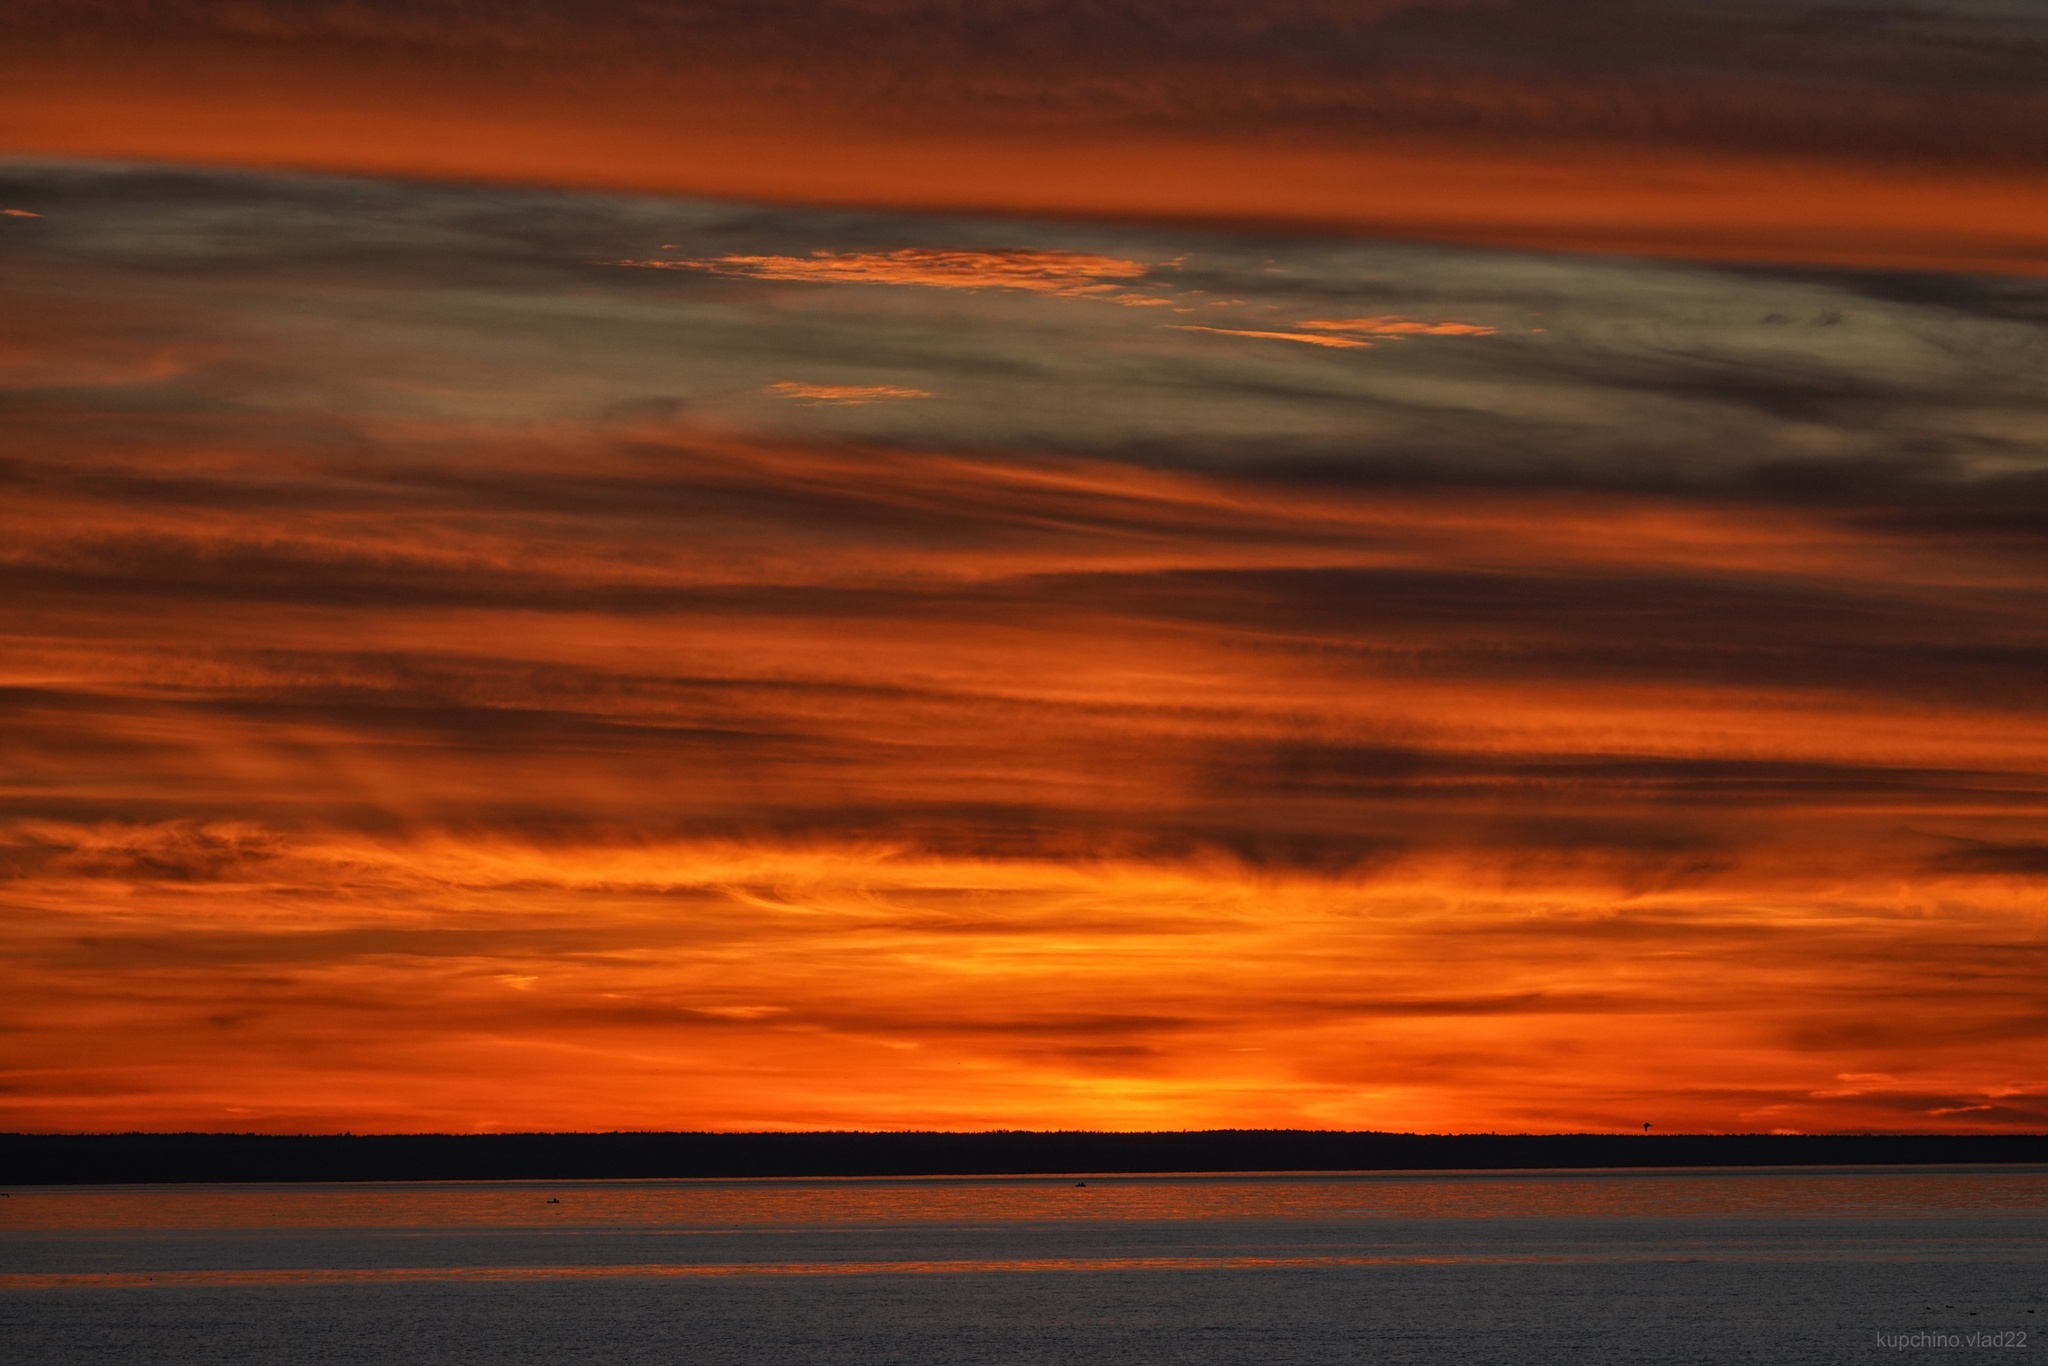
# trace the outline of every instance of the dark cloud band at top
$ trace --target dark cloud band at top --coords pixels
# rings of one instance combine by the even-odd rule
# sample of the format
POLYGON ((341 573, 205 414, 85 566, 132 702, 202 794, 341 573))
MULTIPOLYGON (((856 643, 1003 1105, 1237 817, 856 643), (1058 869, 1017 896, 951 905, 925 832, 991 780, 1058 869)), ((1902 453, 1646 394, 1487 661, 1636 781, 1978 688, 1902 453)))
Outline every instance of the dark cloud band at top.
POLYGON ((0 10, 0 99, 12 151, 701 194, 782 202, 1303 225, 1452 240, 1703 257, 2042 272, 2048 35, 2026 7, 1605 0, 1265 5, 1116 0, 997 4, 730 4, 699 0, 607 10, 558 4, 149 5, 12 2, 0 10))

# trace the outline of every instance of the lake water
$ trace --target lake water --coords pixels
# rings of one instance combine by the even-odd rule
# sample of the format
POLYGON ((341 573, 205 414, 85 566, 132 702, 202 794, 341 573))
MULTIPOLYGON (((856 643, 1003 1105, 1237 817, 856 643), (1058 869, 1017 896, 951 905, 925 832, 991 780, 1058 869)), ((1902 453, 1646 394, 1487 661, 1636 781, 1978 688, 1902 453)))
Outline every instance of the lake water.
POLYGON ((0 1203, 0 1360, 27 1363, 1055 1363, 1818 1363, 1910 1359, 2029 1359, 2048 1320, 2048 1168, 1922 1168, 994 1178, 15 1188, 0 1203))

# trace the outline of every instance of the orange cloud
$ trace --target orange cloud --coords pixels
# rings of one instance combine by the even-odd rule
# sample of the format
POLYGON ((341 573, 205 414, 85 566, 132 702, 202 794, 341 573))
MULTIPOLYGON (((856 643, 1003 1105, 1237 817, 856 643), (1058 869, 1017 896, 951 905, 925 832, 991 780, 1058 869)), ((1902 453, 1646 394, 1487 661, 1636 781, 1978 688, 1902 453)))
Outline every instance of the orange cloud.
POLYGON ((1226 328, 1187 324, 1169 325, 1174 330, 1193 331, 1260 339, 1282 340, 1332 348, 1357 348, 1370 347, 1372 343, 1349 338, 1312 335, 1292 332, 1226 328))
POLYGON ((1435 336, 1496 336, 1497 328, 1454 322, 1429 323, 1393 316, 1336 320, 1307 320, 1296 325, 1304 328, 1328 331, 1363 333, 1376 336, 1394 337, 1424 335, 1435 336))
POLYGON ((791 381, 781 381, 768 385, 768 391, 782 396, 809 402, 842 405, 857 405, 895 399, 914 399, 931 397, 928 391, 909 387, 889 385, 825 385, 791 381))
POLYGON ((1135 262, 1084 253, 1038 250, 976 250, 908 248, 882 253, 841 253, 818 250, 807 257, 731 255, 703 261, 642 260, 611 263, 640 268, 694 270, 772 280, 832 283, 875 283, 958 289, 1009 289, 1066 297, 1112 295, 1121 286, 1108 282, 1144 276, 1147 267, 1135 262))

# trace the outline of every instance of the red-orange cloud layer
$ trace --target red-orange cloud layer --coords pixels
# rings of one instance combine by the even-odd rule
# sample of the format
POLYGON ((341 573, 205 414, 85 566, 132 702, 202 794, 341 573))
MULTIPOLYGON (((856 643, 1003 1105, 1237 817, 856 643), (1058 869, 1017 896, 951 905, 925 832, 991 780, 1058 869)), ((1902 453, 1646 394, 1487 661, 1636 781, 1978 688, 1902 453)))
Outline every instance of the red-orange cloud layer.
POLYGON ((545 2, 486 15, 456 4, 149 6, 115 0, 92 6, 14 0, 0 9, 0 143, 6 150, 679 192, 775 201, 1231 221, 1364 230, 1447 240, 1740 259, 2040 273, 2048 269, 2048 94, 2040 29, 2017 15, 1842 6, 1804 19, 1796 7, 1588 0, 1477 4, 1264 5, 1108 0, 1049 5, 682 4, 609 14, 545 2))
POLYGON ((118 440, 64 422, 38 425, 30 476, 6 505, 6 922, 9 1127, 300 1128, 1333 1125, 1421 1128, 2039 1128, 2044 1111, 2041 902, 2048 738, 2033 673, 2048 574, 2034 550, 1808 512, 1624 497, 1309 492, 1099 464, 740 444, 651 430, 614 438, 380 432, 374 468, 261 422, 118 440))

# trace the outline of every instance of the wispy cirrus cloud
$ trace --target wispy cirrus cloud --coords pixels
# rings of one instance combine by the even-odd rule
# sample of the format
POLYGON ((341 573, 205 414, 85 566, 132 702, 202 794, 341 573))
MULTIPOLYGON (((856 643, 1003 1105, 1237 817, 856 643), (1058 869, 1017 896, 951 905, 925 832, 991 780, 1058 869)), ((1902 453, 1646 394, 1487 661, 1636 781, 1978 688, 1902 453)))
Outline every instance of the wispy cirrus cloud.
POLYGON ((975 290, 1002 289, 1064 297, 1114 296, 1124 287, 1122 283, 1146 276, 1149 268, 1137 262, 1077 252, 1022 249, 969 250, 960 249, 904 248, 886 252, 859 253, 818 250, 805 257, 728 255, 706 260, 630 260, 611 263, 630 267, 700 271, 769 280, 813 283, 910 285, 933 288, 975 290))
POLYGON ((1207 333, 1263 340, 1279 340, 1337 349, 1355 349, 1371 347, 1372 343, 1348 337, 1327 336, 1287 331, 1232 328, 1192 324, 1168 324, 1175 330, 1207 333))
POLYGON ((1296 325, 1302 328, 1332 332, 1364 334, 1379 337, 1437 336, 1494 336, 1499 331, 1495 327, 1450 321, 1428 322, 1394 316, 1380 316, 1349 319, 1304 320, 1296 325))
POLYGON ((835 385, 793 381, 776 381, 767 386, 768 391, 787 398, 814 403, 855 405, 895 400, 931 398, 930 391, 895 385, 835 385))

